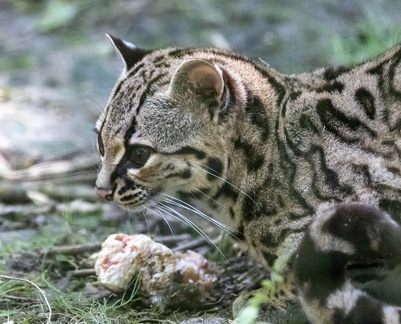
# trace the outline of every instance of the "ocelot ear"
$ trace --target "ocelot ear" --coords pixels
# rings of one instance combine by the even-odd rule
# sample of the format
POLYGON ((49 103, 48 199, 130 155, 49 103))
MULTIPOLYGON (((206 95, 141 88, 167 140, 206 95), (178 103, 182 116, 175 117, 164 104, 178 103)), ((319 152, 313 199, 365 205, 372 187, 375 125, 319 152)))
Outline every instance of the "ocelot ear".
POLYGON ((223 108, 227 99, 227 95, 225 95, 225 88, 222 70, 216 65, 205 60, 195 59, 185 61, 178 67, 170 82, 169 93, 175 102, 179 102, 181 107, 187 107, 198 114, 205 114, 207 111, 215 122, 219 113, 223 108))
POLYGON ((125 65, 125 72, 129 70, 139 61, 146 55, 153 51, 139 48, 132 44, 109 34, 105 34, 117 52, 121 57, 125 65))

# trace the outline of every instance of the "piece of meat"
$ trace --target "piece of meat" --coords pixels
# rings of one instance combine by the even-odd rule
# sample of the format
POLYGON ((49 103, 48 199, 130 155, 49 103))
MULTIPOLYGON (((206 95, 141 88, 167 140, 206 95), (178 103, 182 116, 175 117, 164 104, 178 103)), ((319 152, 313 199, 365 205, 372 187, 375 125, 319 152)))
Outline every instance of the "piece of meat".
POLYGON ((140 296, 146 299, 153 305, 161 309, 176 306, 193 308, 213 296, 214 284, 217 280, 217 272, 209 266, 208 261, 201 255, 190 250, 184 253, 174 252, 164 245, 155 242, 147 236, 140 234, 131 236, 119 233, 110 235, 103 243, 95 265, 95 269, 100 282, 109 290, 116 293, 122 292, 127 289, 132 281, 139 276, 140 287, 139 292, 140 296))

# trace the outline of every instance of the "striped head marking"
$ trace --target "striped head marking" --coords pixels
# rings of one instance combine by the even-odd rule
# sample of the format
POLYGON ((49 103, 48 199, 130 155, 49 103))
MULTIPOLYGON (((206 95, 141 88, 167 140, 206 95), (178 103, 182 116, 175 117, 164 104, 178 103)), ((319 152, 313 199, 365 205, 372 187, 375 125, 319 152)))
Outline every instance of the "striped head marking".
POLYGON ((101 158, 101 165, 96 183, 96 192, 101 198, 115 202, 121 205, 134 207, 146 205, 180 196, 180 193, 189 193, 206 187, 208 191, 217 189, 226 169, 227 159, 227 145, 221 132, 226 133, 227 126, 230 122, 230 90, 225 81, 227 79, 222 69, 211 60, 207 60, 205 52, 198 59, 195 53, 185 54, 187 50, 173 49, 146 51, 110 35, 109 38, 125 63, 125 68, 112 93, 106 106, 96 125, 98 136, 98 147, 101 158))

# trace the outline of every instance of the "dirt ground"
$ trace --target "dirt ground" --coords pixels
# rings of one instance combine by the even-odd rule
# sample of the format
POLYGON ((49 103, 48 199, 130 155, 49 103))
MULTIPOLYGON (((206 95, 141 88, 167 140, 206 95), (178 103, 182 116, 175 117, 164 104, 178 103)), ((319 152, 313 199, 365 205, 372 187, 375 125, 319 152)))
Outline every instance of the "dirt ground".
POLYGON ((282 72, 295 73, 330 64, 351 64, 372 57, 401 40, 400 24, 401 2, 396 0, 307 1, 219 0, 175 1, 125 0, 116 1, 64 0, 31 1, 27 0, 1 0, 0 8, 0 323, 47 323, 51 308, 51 323, 133 323, 178 322, 193 317, 209 315, 232 318, 231 304, 242 290, 255 288, 267 275, 260 267, 204 220, 196 220, 221 251, 217 249, 184 224, 170 220, 174 233, 162 219, 129 214, 112 205, 99 202, 93 192, 98 161, 93 126, 123 65, 104 36, 107 31, 145 48, 157 48, 169 46, 211 46, 227 48, 264 62, 282 72), (98 284, 91 256, 108 235, 116 232, 148 234, 172 248, 185 250, 189 247, 206 256, 220 272, 214 299, 190 311, 178 308, 163 315, 139 302, 113 295, 98 284))

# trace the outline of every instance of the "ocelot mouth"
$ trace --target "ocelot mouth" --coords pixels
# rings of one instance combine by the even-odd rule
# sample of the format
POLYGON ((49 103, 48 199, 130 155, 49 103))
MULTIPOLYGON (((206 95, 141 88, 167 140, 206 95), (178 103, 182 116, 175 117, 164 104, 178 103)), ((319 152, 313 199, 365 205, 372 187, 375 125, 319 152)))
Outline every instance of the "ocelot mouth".
POLYGON ((144 203, 150 196, 148 190, 144 187, 136 183, 131 180, 124 180, 122 184, 118 184, 115 190, 114 189, 113 200, 118 204, 124 206, 128 206, 133 207, 138 206, 144 203))

